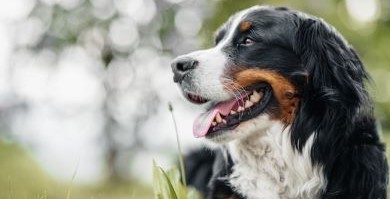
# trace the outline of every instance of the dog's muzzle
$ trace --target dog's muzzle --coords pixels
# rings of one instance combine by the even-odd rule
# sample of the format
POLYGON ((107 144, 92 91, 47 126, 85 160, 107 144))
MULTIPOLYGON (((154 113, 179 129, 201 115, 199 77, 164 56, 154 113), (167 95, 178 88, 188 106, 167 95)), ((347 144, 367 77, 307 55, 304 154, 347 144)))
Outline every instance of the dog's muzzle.
POLYGON ((173 61, 171 65, 174 76, 173 78, 174 82, 179 83, 181 83, 189 73, 199 65, 199 62, 196 60, 189 57, 178 57, 173 61))

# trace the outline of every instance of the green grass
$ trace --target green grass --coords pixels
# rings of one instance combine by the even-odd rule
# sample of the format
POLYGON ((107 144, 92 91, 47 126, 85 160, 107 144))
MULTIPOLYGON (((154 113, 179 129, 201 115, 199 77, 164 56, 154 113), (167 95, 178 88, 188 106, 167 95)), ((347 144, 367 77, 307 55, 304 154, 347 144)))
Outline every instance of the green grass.
POLYGON ((195 190, 186 186, 186 184, 181 181, 179 169, 175 168, 170 169, 166 171, 160 167, 153 161, 153 186, 155 198, 160 199, 202 199, 201 195, 195 190))
POLYGON ((16 145, 3 142, 0 139, 0 199, 73 199, 136 199, 153 198, 152 189, 129 182, 108 182, 98 186, 85 187, 73 186, 69 184, 60 184, 44 173, 40 167, 31 158, 25 151, 16 145))
MULTIPOLYGON (((67 199, 68 190, 70 185, 65 184, 61 184, 55 181, 49 176, 43 172, 41 168, 31 158, 25 151, 16 145, 3 142, 0 139, 0 199, 67 199)), ((139 199, 154 198, 152 188, 141 186, 135 183, 127 182, 108 182, 94 187, 83 187, 75 186, 71 188, 69 199, 139 199)), ((176 194, 183 195, 183 186, 179 183, 178 170, 168 170, 166 172, 159 168, 155 170, 158 180, 154 182, 162 184, 160 188, 165 190, 171 183, 176 194), (167 182, 167 179, 164 175, 168 177, 170 182, 167 182)), ((382 139, 388 144, 387 153, 390 158, 390 132, 385 132, 382 139)), ((187 197, 189 198, 198 198, 197 197, 187 197)), ((154 188, 158 187, 156 184, 154 188)))

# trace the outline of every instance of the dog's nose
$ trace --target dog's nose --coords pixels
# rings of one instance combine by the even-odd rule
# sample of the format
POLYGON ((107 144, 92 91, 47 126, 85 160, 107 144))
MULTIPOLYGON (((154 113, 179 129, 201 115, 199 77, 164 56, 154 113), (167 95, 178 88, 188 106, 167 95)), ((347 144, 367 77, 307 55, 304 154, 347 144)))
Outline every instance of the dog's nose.
POLYGON ((181 82, 189 72, 195 68, 199 63, 198 61, 189 57, 182 57, 174 60, 171 65, 173 73, 174 73, 174 82, 181 82))

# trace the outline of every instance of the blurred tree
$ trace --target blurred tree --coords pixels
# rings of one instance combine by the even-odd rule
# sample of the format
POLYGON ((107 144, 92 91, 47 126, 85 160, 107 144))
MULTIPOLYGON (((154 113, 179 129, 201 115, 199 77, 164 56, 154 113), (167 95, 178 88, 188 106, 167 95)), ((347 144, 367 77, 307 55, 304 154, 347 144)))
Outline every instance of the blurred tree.
MULTIPOLYGON (((158 144, 146 144, 145 134, 153 135, 156 128, 144 129, 151 117, 161 117, 161 107, 166 107, 168 91, 166 82, 171 82, 169 77, 170 71, 169 63, 171 54, 177 54, 196 47, 197 41, 196 35, 201 27, 203 19, 211 9, 205 9, 207 3, 203 0, 167 0, 163 1, 149 0, 75 0, 69 1, 42 0, 33 2, 31 14, 12 25, 16 29, 15 44, 10 72, 10 82, 22 87, 22 91, 14 89, 9 111, 2 110, 0 116, 0 124, 7 124, 12 127, 17 126, 18 133, 12 132, 16 139, 22 140, 21 135, 25 132, 24 144, 34 147, 33 151, 43 151, 44 145, 51 145, 52 139, 32 139, 34 131, 41 136, 54 133, 76 135, 73 139, 85 139, 76 144, 83 150, 81 142, 93 142, 105 156, 108 179, 119 180, 128 178, 132 159, 139 151, 159 147, 158 144), (24 72, 28 66, 33 75, 25 74, 32 79, 15 78, 24 72), (23 111, 15 117, 8 117, 15 112, 23 104, 23 111), (49 85, 50 80, 59 78, 57 87, 49 85), (39 82, 36 90, 29 89, 35 80, 39 82), (32 126, 20 125, 21 118, 32 126), (47 119, 40 118, 42 112, 49 115, 47 119), (188 20, 193 21, 190 26, 188 20)), ((59 139, 59 143, 64 144, 53 148, 64 150, 72 147, 72 143, 66 143, 59 139)), ((169 131, 169 129, 158 129, 163 137, 162 131, 169 131)), ((88 155, 96 155, 91 151, 88 155)), ((160 143, 165 141, 157 139, 160 143)), ((170 146, 169 142, 164 144, 170 146)))
MULTIPOLYGON (((134 78, 132 74, 126 77, 128 84, 124 89, 117 86, 123 82, 112 80, 117 77, 117 71, 108 68, 114 64, 117 68, 134 67, 126 63, 132 61, 130 56, 141 43, 150 41, 153 33, 163 37, 166 30, 153 29, 148 26, 157 25, 149 22, 157 15, 155 1, 136 1, 129 3, 122 1, 92 1, 77 1, 76 5, 68 4, 49 4, 39 1, 30 15, 30 19, 38 18, 46 28, 36 44, 20 47, 30 49, 35 52, 49 49, 57 54, 72 46, 80 46, 92 57, 105 68, 108 78, 102 78, 106 93, 103 106, 105 121, 103 132, 99 141, 105 149, 108 179, 114 181, 123 180, 129 177, 129 162, 131 155, 143 148, 143 143, 138 134, 138 130, 149 114, 155 112, 158 105, 158 97, 153 93, 148 91, 148 85, 138 91, 143 91, 139 99, 132 99, 143 101, 138 108, 144 111, 127 110, 132 121, 119 121, 118 109, 124 109, 118 101, 126 93, 132 93, 128 88, 134 85, 130 78, 134 78), (128 6, 137 6, 142 10, 142 3, 149 7, 148 14, 137 13, 144 18, 131 18, 132 12, 138 11, 128 6), (117 60, 121 60, 120 65, 116 64, 117 60)), ((130 68, 130 73, 135 71, 130 68)), ((170 12, 175 12, 171 8, 170 12)))

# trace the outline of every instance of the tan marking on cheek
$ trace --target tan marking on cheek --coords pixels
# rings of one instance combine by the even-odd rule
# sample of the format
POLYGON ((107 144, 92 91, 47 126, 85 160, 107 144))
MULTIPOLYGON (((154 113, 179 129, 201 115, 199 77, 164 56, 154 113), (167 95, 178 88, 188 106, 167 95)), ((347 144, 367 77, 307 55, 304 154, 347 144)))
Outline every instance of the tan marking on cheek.
POLYGON ((263 82, 267 83, 272 87, 273 93, 278 103, 279 107, 279 111, 276 113, 271 113, 271 119, 279 119, 286 124, 292 123, 295 113, 297 107, 299 103, 299 99, 297 95, 297 88, 286 78, 280 74, 276 72, 268 70, 260 69, 246 69, 233 73, 234 82, 233 85, 224 85, 228 88, 232 87, 234 84, 238 84, 239 86, 244 88, 250 85, 257 83, 263 82))
POLYGON ((252 24, 250 21, 244 21, 240 23, 239 26, 241 32, 245 32, 245 31, 249 30, 252 24))

